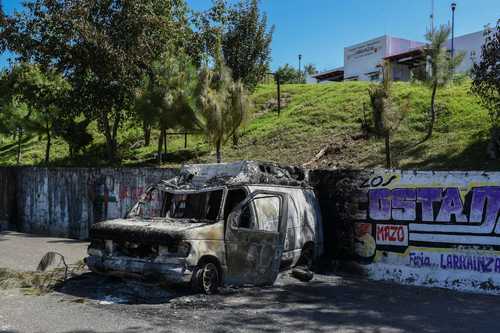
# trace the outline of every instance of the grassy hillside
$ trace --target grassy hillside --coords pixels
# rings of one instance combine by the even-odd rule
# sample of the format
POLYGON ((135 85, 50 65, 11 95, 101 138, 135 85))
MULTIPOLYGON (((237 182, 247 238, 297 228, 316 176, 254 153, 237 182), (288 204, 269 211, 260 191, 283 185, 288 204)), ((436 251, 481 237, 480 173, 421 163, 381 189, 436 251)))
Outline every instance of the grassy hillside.
MULTIPOLYGON (((320 85, 286 85, 282 87, 285 106, 279 117, 274 109, 275 103, 275 86, 260 86, 253 95, 254 107, 252 118, 242 132, 242 136, 236 148, 228 141, 223 150, 223 158, 227 161, 243 159, 254 159, 276 161, 284 163, 301 164, 311 161, 318 152, 325 148, 326 154, 319 160, 314 162, 311 166, 328 168, 339 167, 382 167, 385 160, 382 140, 371 137, 360 137, 364 103, 368 103, 368 82, 345 82, 320 85)), ((401 82, 394 85, 394 92, 399 101, 409 95, 411 108, 406 116, 393 140, 393 157, 398 167, 406 169, 494 170, 500 168, 500 162, 488 160, 485 153, 488 140, 489 119, 487 113, 469 93, 469 82, 464 82, 441 90, 438 95, 439 113, 434 136, 427 142, 417 145, 424 135, 430 92, 426 87, 401 82)), ((124 125, 120 139, 120 151, 125 165, 148 165, 154 163, 155 133, 150 147, 141 147, 141 128, 132 122, 124 125)), ((184 149, 184 137, 169 137, 169 165, 190 162, 214 162, 214 154, 205 142, 203 136, 188 136, 188 149, 184 149)), ((95 142, 77 162, 68 161, 66 144, 59 142, 53 146, 53 165, 100 165, 104 163, 99 156, 103 156, 105 142, 94 127, 95 142)), ((44 138, 31 138, 23 143, 22 164, 38 164, 43 160, 44 138)), ((15 146, 9 138, 0 138, 0 164, 15 164, 15 146)))

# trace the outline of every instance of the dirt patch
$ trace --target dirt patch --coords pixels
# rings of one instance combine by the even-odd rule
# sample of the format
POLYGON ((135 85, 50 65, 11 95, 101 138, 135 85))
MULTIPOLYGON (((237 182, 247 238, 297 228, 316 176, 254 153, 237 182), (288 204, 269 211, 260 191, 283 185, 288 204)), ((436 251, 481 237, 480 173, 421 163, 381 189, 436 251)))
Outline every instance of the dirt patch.
POLYGON ((334 136, 329 143, 323 146, 319 152, 309 161, 302 166, 309 169, 322 169, 351 168, 356 167, 359 163, 359 156, 361 151, 367 147, 368 141, 368 136, 360 133, 361 134, 347 135, 346 134, 334 136))
MULTIPOLYGON (((276 98, 271 98, 261 105, 260 109, 255 112, 254 115, 256 117, 260 116, 269 112, 277 112, 278 110, 278 99, 276 98)), ((291 102, 292 98, 290 94, 286 93, 282 93, 281 96, 281 108, 282 110, 288 106, 291 102)))

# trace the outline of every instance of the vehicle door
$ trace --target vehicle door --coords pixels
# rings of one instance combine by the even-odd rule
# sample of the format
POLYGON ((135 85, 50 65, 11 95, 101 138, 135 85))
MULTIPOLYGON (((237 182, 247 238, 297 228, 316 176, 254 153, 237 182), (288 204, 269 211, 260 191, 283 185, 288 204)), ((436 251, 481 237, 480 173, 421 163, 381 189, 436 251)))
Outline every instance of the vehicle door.
POLYGON ((225 237, 226 249, 226 261, 228 269, 228 280, 240 284, 253 284, 258 285, 274 283, 279 272, 280 262, 284 246, 284 242, 287 226, 287 194, 269 191, 255 191, 232 211, 227 220, 225 237))

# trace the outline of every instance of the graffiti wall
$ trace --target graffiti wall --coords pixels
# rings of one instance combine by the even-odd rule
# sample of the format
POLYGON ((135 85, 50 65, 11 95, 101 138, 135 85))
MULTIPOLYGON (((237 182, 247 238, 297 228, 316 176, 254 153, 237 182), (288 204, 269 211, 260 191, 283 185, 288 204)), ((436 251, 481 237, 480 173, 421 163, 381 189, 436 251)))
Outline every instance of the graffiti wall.
MULTIPOLYGON (((84 239, 88 237, 88 231, 91 224, 104 220, 123 217, 137 200, 147 186, 164 179, 169 179, 177 174, 177 169, 142 168, 19 168, 15 169, 0 169, 0 186, 3 179, 10 179, 9 186, 15 187, 15 191, 2 191, 0 203, 0 219, 4 216, 11 216, 15 214, 15 229, 25 232, 84 239)), ((153 196, 153 202, 159 202, 159 198, 153 196)))
MULTIPOLYGON (((333 259, 356 260, 372 278, 392 280, 405 283, 500 293, 500 173, 466 172, 437 172, 314 170, 308 175, 319 199, 323 221, 325 251, 333 259)), ((8 225, 20 231, 86 239, 90 225, 101 220, 123 217, 149 185, 176 175, 177 169, 141 168, 20 168, 16 169, 0 168, 0 225, 3 229, 8 225)), ((152 210, 160 208, 153 203, 161 200, 153 196, 152 210)))
POLYGON ((495 292, 500 291, 500 225, 499 221, 500 203, 500 173, 464 172, 406 172, 396 171, 362 172, 345 172, 339 171, 327 178, 324 173, 317 180, 326 179, 325 185, 319 184, 322 200, 334 202, 334 211, 331 216, 340 220, 332 223, 353 241, 340 240, 346 254, 350 250, 353 258, 363 264, 370 276, 377 279, 388 279, 406 283, 440 286, 461 289, 479 289, 495 292))

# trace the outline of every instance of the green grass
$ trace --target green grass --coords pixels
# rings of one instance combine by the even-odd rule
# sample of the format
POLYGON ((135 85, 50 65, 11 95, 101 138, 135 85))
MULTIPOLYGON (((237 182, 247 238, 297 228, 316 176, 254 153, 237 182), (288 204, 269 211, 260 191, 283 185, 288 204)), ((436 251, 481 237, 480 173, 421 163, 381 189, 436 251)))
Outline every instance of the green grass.
MULTIPOLYGON (((254 105, 253 116, 242 131, 242 136, 237 147, 233 147, 231 142, 226 143, 223 150, 224 161, 247 159, 267 160, 291 164, 302 164, 311 160, 322 148, 331 145, 329 152, 316 166, 325 168, 340 167, 350 168, 383 167, 385 160, 383 142, 376 138, 354 140, 350 138, 361 132, 361 120, 363 116, 363 105, 369 102, 367 90, 370 83, 362 82, 346 82, 318 85, 282 85, 283 96, 288 96, 289 103, 283 108, 279 117, 276 111, 265 109, 276 96, 274 85, 260 85, 252 96, 254 105)), ((489 119, 486 111, 469 92, 469 82, 464 82, 439 90, 437 100, 440 110, 433 137, 426 142, 416 145, 425 136, 426 122, 426 113, 429 107, 430 89, 417 84, 399 83, 394 84, 394 94, 399 102, 409 95, 411 108, 401 124, 399 131, 393 137, 393 156, 397 167, 405 169, 462 170, 497 170, 500 166, 500 161, 489 160, 486 155, 486 148, 488 143, 489 119)), ((120 132, 120 151, 123 165, 153 165, 158 132, 154 132, 150 147, 141 147, 142 132, 140 127, 131 122, 125 124, 120 132)), ((207 145, 202 135, 188 137, 188 149, 184 149, 184 137, 168 137, 169 162, 164 166, 185 163, 215 162, 214 150, 207 145)), ((104 140, 93 124, 94 142, 76 161, 69 161, 67 146, 57 139, 52 151, 52 165, 105 165, 104 154, 104 140)), ((42 163, 44 152, 44 138, 32 138, 23 142, 22 165, 36 165, 42 163)), ((0 163, 4 165, 15 164, 16 148, 11 139, 0 137, 0 163)))

